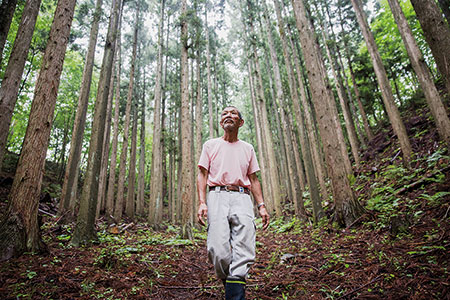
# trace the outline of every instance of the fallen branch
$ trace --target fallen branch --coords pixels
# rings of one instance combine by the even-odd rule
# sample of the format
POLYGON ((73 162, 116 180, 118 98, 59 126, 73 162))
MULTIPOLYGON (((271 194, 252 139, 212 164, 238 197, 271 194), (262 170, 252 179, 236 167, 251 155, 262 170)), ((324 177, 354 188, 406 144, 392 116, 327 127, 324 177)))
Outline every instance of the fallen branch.
MULTIPOLYGON (((219 285, 201 286, 165 286, 159 285, 158 287, 166 289, 206 289, 219 288, 223 288, 223 285, 219 285)), ((253 287, 260 286, 259 284, 247 284, 246 287, 253 287)))
POLYGON ((336 300, 344 298, 364 288, 377 281, 381 278, 382 278, 382 275, 379 275, 374 279, 367 283, 355 289, 340 297, 336 298, 336 300))
POLYGON ((432 177, 439 173, 444 172, 450 169, 450 166, 448 166, 444 168, 436 171, 424 177, 417 181, 398 190, 395 194, 396 195, 398 195, 407 191, 412 188, 425 182, 425 181, 431 177, 432 177))
POLYGON ((38 209, 39 212, 45 214, 54 218, 58 217, 57 216, 47 212, 41 209, 38 209))
POLYGON ((121 233, 128 229, 130 227, 134 225, 134 224, 132 221, 131 223, 127 225, 120 230, 121 233))

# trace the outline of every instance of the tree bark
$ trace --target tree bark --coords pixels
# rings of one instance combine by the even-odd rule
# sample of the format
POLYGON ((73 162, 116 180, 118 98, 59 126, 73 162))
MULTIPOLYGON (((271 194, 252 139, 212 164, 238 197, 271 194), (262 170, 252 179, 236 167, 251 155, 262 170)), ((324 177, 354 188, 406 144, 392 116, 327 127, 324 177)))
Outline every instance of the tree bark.
POLYGON ((189 96, 189 81, 188 58, 188 31, 187 8, 187 0, 182 0, 181 23, 181 117, 181 153, 183 154, 181 157, 181 199, 182 211, 181 216, 182 222, 181 237, 187 239, 193 239, 193 234, 192 230, 193 224, 192 216, 193 206, 192 196, 194 191, 193 182, 193 169, 194 165, 192 159, 192 127, 191 112, 189 96))
POLYGON ((450 148, 450 121, 448 117, 447 112, 442 102, 438 91, 420 50, 415 40, 411 30, 400 6, 398 0, 388 0, 392 12, 398 27, 406 48, 409 57, 425 95, 425 97, 434 119, 441 139, 446 142, 448 148, 450 148))
POLYGON ((163 77, 162 78, 163 56, 163 51, 164 7, 165 1, 162 0, 160 14, 160 21, 158 33, 158 52, 154 100, 154 111, 153 134, 152 157, 152 174, 150 191, 149 222, 152 226, 157 227, 161 224, 163 207, 163 161, 162 146, 161 142, 162 138, 161 129, 161 89, 163 77))
MULTIPOLYGON (((32 1, 28 0, 25 4, 21 20, 9 60, 1 83, 0 94, 0 171, 1 169, 7 142, 9 130, 14 109, 17 100, 20 83, 32 39, 36 21, 39 11, 41 0, 32 1)), ((3 4, 7 5, 11 2, 11 6, 14 1, 3 1, 0 8, 3 8, 3 4)), ((7 25, 2 23, 8 22, 1 20, 0 26, 7 25)), ((3 54, 0 53, 0 60, 3 54)), ((3 17, 3 11, 0 15, 3 17)))
POLYGON ((391 123, 394 131, 398 138, 402 152, 403 159, 405 164, 408 165, 411 159, 412 149, 406 130, 398 109, 395 104, 390 84, 379 52, 373 35, 368 24, 366 16, 363 10, 362 5, 360 0, 351 0, 354 9, 361 29, 368 48, 369 53, 372 59, 373 65, 381 91, 382 97, 391 123))
MULTIPOLYGON (((444 20, 435 0, 411 0, 411 2, 424 33, 425 38, 435 59, 438 69, 442 76, 448 93, 450 94, 450 26, 444 20)), ((448 7, 448 1, 446 1, 448 7)))
POLYGON ((8 210, 3 216, 0 222, 0 261, 22 254, 26 251, 35 252, 42 251, 45 247, 42 241, 38 221, 38 207, 46 155, 52 124, 57 95, 66 49, 69 39, 70 31, 76 0, 60 0, 57 5, 42 63, 41 69, 37 81, 26 133, 13 184, 9 196, 8 210))
POLYGON ((63 216, 71 210, 72 217, 74 213, 73 209, 75 205, 77 192, 77 186, 80 160, 83 142, 83 137, 84 133, 88 106, 95 52, 99 27, 99 21, 101 16, 102 6, 102 0, 97 0, 91 29, 87 54, 83 74, 81 88, 78 100, 78 104, 72 134, 71 144, 68 161, 64 177, 59 208, 59 215, 63 216))
POLYGON ((343 225, 349 225, 361 215, 363 209, 354 196, 348 178, 349 174, 346 170, 344 158, 341 150, 341 146, 336 138, 337 132, 336 123, 334 119, 334 111, 331 106, 330 102, 334 100, 329 86, 326 81, 325 69, 321 53, 317 51, 317 47, 313 32, 306 16, 306 11, 302 0, 292 0, 293 5, 302 48, 305 59, 305 63, 315 109, 324 147, 325 155, 329 172, 332 182, 333 196, 335 203, 335 217, 338 224, 343 225))
POLYGON ((2 59, 4 47, 6 42, 10 27, 14 14, 16 8, 17 0, 3 0, 0 6, 0 62, 0 67, 2 64, 2 59))
POLYGON ((88 161, 85 178, 80 199, 80 207, 77 219, 77 222, 71 243, 76 246, 89 241, 96 239, 95 221, 98 193, 99 175, 103 149, 103 145, 105 125, 109 88, 111 81, 111 77, 115 45, 118 20, 121 4, 121 0, 115 0, 112 5, 111 14, 105 45, 104 53, 98 86, 92 126, 92 130, 89 145, 89 150, 88 161))

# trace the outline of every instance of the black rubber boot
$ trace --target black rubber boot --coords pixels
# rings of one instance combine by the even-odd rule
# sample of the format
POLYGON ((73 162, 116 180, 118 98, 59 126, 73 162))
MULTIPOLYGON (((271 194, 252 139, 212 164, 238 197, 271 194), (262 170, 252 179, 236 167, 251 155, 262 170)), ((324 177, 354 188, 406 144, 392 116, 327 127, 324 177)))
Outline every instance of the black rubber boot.
POLYGON ((228 300, 245 300, 245 283, 237 282, 232 282, 228 281, 226 282, 225 291, 225 299, 228 300))

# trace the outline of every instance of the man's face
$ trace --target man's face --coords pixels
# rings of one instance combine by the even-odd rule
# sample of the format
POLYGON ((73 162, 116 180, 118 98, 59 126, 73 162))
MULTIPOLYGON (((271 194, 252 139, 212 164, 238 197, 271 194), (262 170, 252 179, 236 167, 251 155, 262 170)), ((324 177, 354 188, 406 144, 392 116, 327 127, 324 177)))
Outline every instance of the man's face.
POLYGON ((223 110, 223 111, 221 115, 220 126, 225 130, 232 130, 237 129, 243 125, 244 124, 244 120, 242 120, 239 116, 239 112, 237 108, 233 107, 228 107, 223 110))

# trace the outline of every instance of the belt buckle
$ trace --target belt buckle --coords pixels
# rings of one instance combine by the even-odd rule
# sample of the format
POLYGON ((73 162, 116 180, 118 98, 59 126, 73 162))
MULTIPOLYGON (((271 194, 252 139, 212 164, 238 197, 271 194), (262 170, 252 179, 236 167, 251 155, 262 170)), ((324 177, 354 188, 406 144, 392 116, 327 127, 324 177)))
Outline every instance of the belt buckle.
POLYGON ((229 188, 226 184, 224 187, 224 188, 226 192, 230 192, 229 188))
POLYGON ((244 193, 244 188, 240 186, 239 187, 239 191, 240 193, 244 193))

